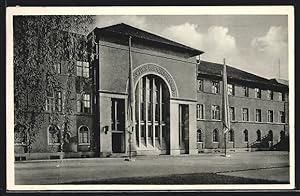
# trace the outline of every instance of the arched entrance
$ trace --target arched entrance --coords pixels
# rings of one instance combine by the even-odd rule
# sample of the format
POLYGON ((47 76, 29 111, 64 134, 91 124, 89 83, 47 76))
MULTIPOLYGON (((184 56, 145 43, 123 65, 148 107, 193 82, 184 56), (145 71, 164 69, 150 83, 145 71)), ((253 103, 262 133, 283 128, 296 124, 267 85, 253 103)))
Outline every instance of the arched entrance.
POLYGON ((153 74, 149 74, 144 76, 137 81, 135 91, 135 116, 136 128, 135 126, 137 150, 146 150, 158 152, 160 154, 169 154, 170 146, 170 133, 169 129, 170 107, 170 93, 168 88, 166 84, 163 79, 158 76, 153 74))

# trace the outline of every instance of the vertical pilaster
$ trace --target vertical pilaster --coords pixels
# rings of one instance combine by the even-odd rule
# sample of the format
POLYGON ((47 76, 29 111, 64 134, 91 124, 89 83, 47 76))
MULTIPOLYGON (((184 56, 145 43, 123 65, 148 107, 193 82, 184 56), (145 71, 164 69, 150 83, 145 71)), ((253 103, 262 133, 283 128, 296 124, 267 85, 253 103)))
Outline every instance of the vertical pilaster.
POLYGON ((179 105, 170 101, 170 155, 178 155, 180 154, 179 143, 179 123, 178 125, 179 119, 179 105))
POLYGON ((197 146, 197 132, 196 109, 196 104, 189 104, 189 154, 196 154, 198 153, 197 146))

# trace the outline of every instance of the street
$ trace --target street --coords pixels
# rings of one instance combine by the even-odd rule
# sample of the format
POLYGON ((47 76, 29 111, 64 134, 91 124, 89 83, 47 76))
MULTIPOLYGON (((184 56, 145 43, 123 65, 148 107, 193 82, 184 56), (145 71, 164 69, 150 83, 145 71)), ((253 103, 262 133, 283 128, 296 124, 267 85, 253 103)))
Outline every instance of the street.
MULTIPOLYGON (((58 184, 67 183, 86 184, 85 182, 100 183, 104 180, 121 178, 154 177, 164 176, 165 178, 169 175, 180 174, 199 174, 203 173, 210 174, 216 174, 231 177, 240 177, 244 178, 268 180, 280 183, 288 183, 289 179, 289 156, 288 152, 265 151, 263 152, 232 153, 230 157, 225 157, 220 154, 201 154, 197 155, 163 156, 144 156, 136 157, 134 161, 124 161, 124 158, 99 158, 77 159, 50 160, 15 162, 15 185, 33 184, 37 185, 48 184, 58 184)), ((201 182, 206 182, 204 178, 201 182)))

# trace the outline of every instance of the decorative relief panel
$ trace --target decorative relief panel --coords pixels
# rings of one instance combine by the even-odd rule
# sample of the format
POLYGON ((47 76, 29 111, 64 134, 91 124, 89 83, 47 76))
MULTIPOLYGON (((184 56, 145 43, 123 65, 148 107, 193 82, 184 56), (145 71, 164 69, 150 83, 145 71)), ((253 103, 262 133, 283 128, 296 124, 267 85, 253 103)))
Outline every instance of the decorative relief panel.
POLYGON ((163 78, 170 88, 172 97, 177 97, 178 95, 177 87, 175 82, 174 80, 167 70, 160 66, 155 64, 144 64, 140 66, 133 70, 133 77, 134 83, 136 83, 138 79, 147 74, 157 74, 163 78))

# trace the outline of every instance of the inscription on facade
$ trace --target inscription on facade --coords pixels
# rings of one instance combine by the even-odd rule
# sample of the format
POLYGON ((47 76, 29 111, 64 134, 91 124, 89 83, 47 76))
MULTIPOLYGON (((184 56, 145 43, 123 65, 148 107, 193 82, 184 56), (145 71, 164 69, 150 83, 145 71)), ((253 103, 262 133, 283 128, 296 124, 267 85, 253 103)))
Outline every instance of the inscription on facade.
POLYGON ((164 78, 167 82, 169 84, 172 96, 173 97, 177 97, 177 90, 175 82, 169 73, 163 68, 157 65, 153 64, 146 64, 140 66, 133 71, 133 79, 135 83, 136 83, 140 76, 150 72, 154 73, 153 72, 158 74, 164 78))

